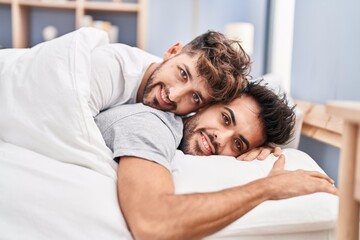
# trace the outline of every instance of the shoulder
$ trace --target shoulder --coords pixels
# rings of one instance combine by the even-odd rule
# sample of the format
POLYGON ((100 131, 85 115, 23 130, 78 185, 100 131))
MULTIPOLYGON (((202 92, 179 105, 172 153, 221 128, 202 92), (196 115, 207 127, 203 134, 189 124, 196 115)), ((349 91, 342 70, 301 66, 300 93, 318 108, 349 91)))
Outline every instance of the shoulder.
POLYGON ((98 47, 92 52, 93 60, 96 64, 104 65, 112 65, 111 69, 120 67, 124 71, 131 75, 141 73, 151 64, 155 62, 162 62, 162 59, 145 51, 141 49, 124 44, 118 43, 114 43, 112 44, 108 44, 98 47))
POLYGON ((183 124, 181 118, 172 113, 162 111, 146 106, 141 103, 135 104, 128 104, 122 105, 112 108, 100 113, 95 117, 95 121, 102 132, 104 132, 111 128, 117 127, 124 128, 135 128, 139 130, 141 129, 144 131, 158 131, 162 130, 171 132, 176 141, 180 140, 182 136, 183 124))
POLYGON ((116 55, 125 55, 143 57, 155 59, 161 61, 163 60, 159 57, 143 50, 139 48, 128 45, 121 43, 108 43, 110 44, 106 44, 96 47, 93 51, 98 52, 102 51, 112 53, 116 55))
POLYGON ((114 50, 116 54, 128 56, 133 59, 151 60, 155 62, 159 62, 163 60, 159 57, 143 50, 139 48, 130 46, 125 44, 119 43, 115 43, 111 44, 108 44, 108 48, 110 48, 114 50))
POLYGON ((113 157, 118 158, 124 156, 134 156, 159 163, 170 170, 170 164, 182 137, 182 131, 183 127, 181 118, 169 112, 163 112, 144 105, 140 104, 132 104, 122 105, 105 111, 96 116, 95 120, 100 129, 106 144, 113 152, 113 157))

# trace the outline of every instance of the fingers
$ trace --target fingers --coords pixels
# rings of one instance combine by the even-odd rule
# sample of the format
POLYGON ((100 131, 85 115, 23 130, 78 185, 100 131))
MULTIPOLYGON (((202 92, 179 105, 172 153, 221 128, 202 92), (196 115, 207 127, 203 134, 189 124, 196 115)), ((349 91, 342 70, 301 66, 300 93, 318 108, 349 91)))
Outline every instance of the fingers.
POLYGON ((257 157, 257 159, 262 160, 263 160, 268 157, 272 152, 274 156, 279 157, 281 155, 282 151, 282 149, 280 147, 270 144, 266 147, 263 147, 261 152, 260 153, 257 157))
POLYGON ((335 187, 334 182, 329 176, 320 172, 316 171, 297 170, 296 172, 300 173, 301 179, 303 179, 303 184, 305 184, 305 182, 310 183, 312 183, 312 186, 316 189, 312 192, 327 192, 336 195, 338 195, 338 189, 335 187), (306 180, 306 174, 309 178, 310 182, 304 181, 306 180))
POLYGON ((323 190, 323 192, 327 192, 335 195, 338 195, 338 189, 335 187, 336 186, 330 183, 326 180, 322 180, 324 179, 321 180, 325 182, 325 186, 323 190))
POLYGON ((241 155, 236 158, 237 160, 244 161, 244 158, 246 154, 243 154, 241 155))
POLYGON ((267 146, 259 147, 260 148, 255 148, 243 154, 236 158, 239 160, 247 161, 251 161, 256 159, 260 160, 264 160, 265 159, 272 153, 275 155, 273 156, 279 157, 281 154, 281 148, 272 144, 268 144, 267 146))
POLYGON ((279 147, 275 147, 273 153, 274 156, 279 157, 281 155, 282 151, 283 150, 279 147))
POLYGON ((254 149, 250 151, 245 155, 244 160, 247 161, 251 161, 256 159, 261 152, 262 150, 262 148, 257 148, 255 149, 254 149))
POLYGON ((325 180, 331 184, 333 185, 334 184, 334 180, 329 177, 328 175, 315 171, 308 171, 309 174, 314 177, 320 178, 325 180))
POLYGON ((263 160, 271 154, 273 149, 269 148, 262 148, 262 149, 258 156, 257 157, 258 160, 263 160))
POLYGON ((281 154, 278 159, 279 160, 276 160, 271 171, 272 172, 284 170, 285 162, 285 156, 282 154, 281 154))
POLYGON ((328 188, 330 189, 326 192, 336 195, 340 194, 339 193, 338 189, 333 185, 332 185, 328 188))
POLYGON ((246 161, 251 161, 256 159, 261 152, 262 148, 260 147, 261 148, 256 148, 249 151, 243 154, 236 158, 239 160, 246 161))
POLYGON ((338 189, 335 187, 334 182, 332 179, 327 176, 323 174, 319 173, 310 172, 317 180, 318 181, 322 182, 322 184, 317 184, 318 186, 322 188, 323 189, 319 189, 319 191, 330 193, 336 195, 338 195, 338 189), (318 185, 322 185, 322 187, 320 186, 318 185))

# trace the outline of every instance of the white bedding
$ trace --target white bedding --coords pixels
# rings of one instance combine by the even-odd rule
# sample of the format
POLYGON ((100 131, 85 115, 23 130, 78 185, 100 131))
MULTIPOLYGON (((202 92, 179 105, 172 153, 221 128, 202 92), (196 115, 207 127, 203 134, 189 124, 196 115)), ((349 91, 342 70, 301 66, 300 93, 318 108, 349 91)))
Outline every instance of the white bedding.
MULTIPOLYGON (((244 236, 255 237, 272 235, 295 234, 328 230, 333 231, 337 215, 338 197, 327 193, 317 193, 278 201, 267 201, 261 204, 244 216, 211 237, 223 239, 223 238, 244 236)), ((173 167, 173 173, 177 193, 206 192, 215 191, 244 184, 256 179, 264 177, 269 173, 276 158, 272 154, 263 161, 238 161, 232 157, 218 156, 204 157, 185 155, 178 150, 173 167)), ((284 149, 283 153, 286 157, 285 169, 290 170, 303 169, 324 172, 311 157, 304 152, 294 149, 284 149)))
POLYGON ((90 96, 90 59, 92 49, 108 42, 107 36, 105 32, 90 28, 84 28, 51 41, 42 43, 30 49, 12 49, 0 51, 0 139, 34 151, 63 162, 68 162, 92 168, 105 175, 116 176, 116 166, 109 167, 112 163, 110 151, 105 145, 100 133, 93 119, 88 104, 90 96))
MULTIPOLYGON (((88 28, 84 28, 49 42, 42 43, 30 49, 0 51, 0 239, 131 239, 117 202, 116 187, 116 163, 112 160, 110 151, 106 146, 94 122, 89 108, 90 56, 92 49, 108 42, 106 33, 88 28)), ((338 198, 328 194, 320 193, 281 201, 269 201, 259 206, 239 220, 208 238, 259 239, 286 239, 293 239, 306 239, 330 239, 336 218, 338 198)), ((255 178, 265 176, 274 159, 271 155, 265 162, 238 162, 234 158, 217 156, 206 158, 202 157, 184 156, 179 151, 173 165, 173 169, 176 191, 180 193, 211 191, 245 183, 255 178)), ((288 157, 287 167, 321 170, 309 156, 299 151, 290 149, 285 152, 288 157)))
MULTIPOLYGON (((110 239, 132 239, 118 206, 115 179, 88 168, 55 160, 26 149, 0 141, 0 239, 110 239)), ((263 203, 235 222, 207 239, 243 239, 249 240, 282 239, 300 239, 324 240, 334 239, 334 229, 337 213, 338 197, 323 193, 318 193, 280 201, 270 201, 263 203)), ((175 185, 178 193, 187 193, 219 190, 224 188, 241 184, 266 175, 274 159, 271 155, 266 161, 241 162, 229 157, 213 157, 206 159, 202 157, 185 156, 178 151, 174 169, 175 185)), ((295 149, 288 149, 284 151, 288 159, 286 168, 291 169, 299 167, 312 170, 319 170, 318 166, 309 156, 295 149)))
POLYGON ((0 141, 0 239, 32 239, 37 240, 48 239, 132 239, 120 212, 117 200, 116 185, 115 179, 99 173, 91 169, 73 164, 65 163, 17 146, 0 141))

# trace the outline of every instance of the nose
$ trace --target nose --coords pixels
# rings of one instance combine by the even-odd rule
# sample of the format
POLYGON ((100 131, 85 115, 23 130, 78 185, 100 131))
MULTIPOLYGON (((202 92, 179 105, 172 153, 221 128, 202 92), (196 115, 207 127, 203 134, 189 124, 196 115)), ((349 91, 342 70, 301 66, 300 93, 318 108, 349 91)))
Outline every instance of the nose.
POLYGON ((172 102, 179 103, 185 97, 187 92, 189 92, 189 90, 187 87, 183 86, 180 86, 176 85, 170 88, 169 89, 169 98, 172 102))
POLYGON ((233 129, 221 128, 223 129, 219 129, 218 132, 214 133, 214 135, 215 139, 214 139, 218 146, 217 147, 217 154, 224 154, 230 151, 228 150, 231 149, 231 144, 233 141, 234 136, 235 138, 235 131, 231 130, 233 129))
POLYGON ((232 142, 232 138, 234 137, 234 131, 230 129, 225 129, 226 128, 222 129, 218 129, 220 130, 215 133, 214 132, 215 141, 218 143, 219 147, 219 151, 225 147, 228 144, 232 142))

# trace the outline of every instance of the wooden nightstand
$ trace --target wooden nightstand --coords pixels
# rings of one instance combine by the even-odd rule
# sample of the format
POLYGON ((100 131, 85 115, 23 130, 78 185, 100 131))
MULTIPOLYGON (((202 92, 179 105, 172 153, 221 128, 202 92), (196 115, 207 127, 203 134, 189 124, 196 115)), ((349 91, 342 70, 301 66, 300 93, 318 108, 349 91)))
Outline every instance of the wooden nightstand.
POLYGON ((338 221, 336 231, 337 240, 359 240, 359 213, 360 191, 360 102, 340 101, 332 101, 327 104, 327 110, 332 115, 343 118, 343 129, 339 168, 339 195, 340 199, 338 221))

